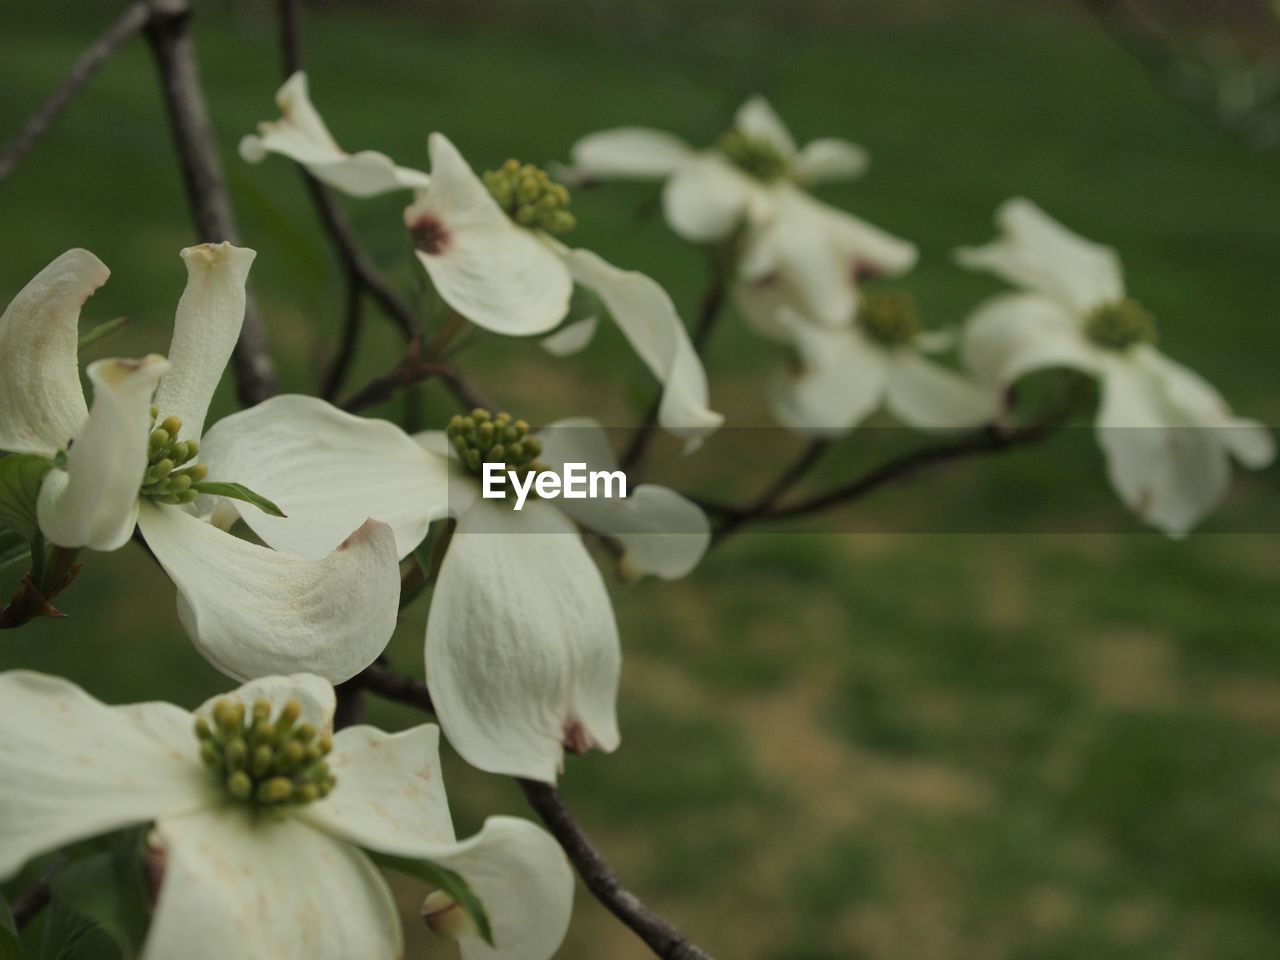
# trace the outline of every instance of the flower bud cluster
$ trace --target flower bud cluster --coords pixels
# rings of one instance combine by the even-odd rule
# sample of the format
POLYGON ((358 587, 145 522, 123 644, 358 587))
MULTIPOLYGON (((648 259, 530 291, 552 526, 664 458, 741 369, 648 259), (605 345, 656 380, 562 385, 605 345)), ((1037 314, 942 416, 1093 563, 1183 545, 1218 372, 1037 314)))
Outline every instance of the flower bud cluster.
POLYGON ((883 346, 891 348, 905 346, 913 342, 921 331, 919 311, 915 299, 909 292, 900 290, 863 291, 857 319, 859 326, 872 339, 883 346))
POLYGON ((1126 298, 1096 307, 1085 319, 1085 332, 1092 342, 1105 349, 1122 350, 1141 343, 1154 344, 1158 338, 1154 316, 1133 298, 1126 298))
POLYGON ((325 759, 332 749, 331 737, 321 734, 309 723, 298 723, 302 710, 301 705, 293 699, 284 705, 275 720, 271 721, 271 704, 265 700, 257 700, 247 714, 243 703, 224 698, 214 705, 211 721, 203 717, 196 720, 195 731, 200 742, 202 762, 221 780, 227 793, 234 799, 265 809, 276 809, 308 803, 327 796, 337 782, 325 759))
POLYGON ((520 472, 539 471, 544 468, 536 462, 543 449, 541 441, 530 433, 530 427, 525 420, 513 420, 506 411, 494 415, 482 408, 475 408, 469 415, 454 415, 447 425, 447 434, 454 448, 467 469, 478 475, 482 472, 484 462, 503 463, 508 470, 520 472))
POLYGON ((729 161, 755 179, 768 183, 784 178, 789 174, 789 161, 774 145, 765 140, 753 137, 736 128, 724 134, 718 142, 717 148, 729 161))
POLYGON ((522 164, 514 159, 509 159, 498 169, 483 173, 483 180, 491 195, 516 223, 526 227, 541 229, 553 234, 565 233, 576 225, 576 217, 569 211, 570 195, 567 187, 552 180, 546 172, 530 164, 522 164))
POLYGON ((198 494, 192 487, 207 477, 207 468, 199 463, 184 467, 200 452, 197 440, 182 441, 177 439, 182 427, 182 421, 176 416, 169 416, 157 424, 159 408, 151 407, 152 424, 148 452, 148 466, 140 493, 156 502, 168 504, 184 504, 194 502, 198 494))

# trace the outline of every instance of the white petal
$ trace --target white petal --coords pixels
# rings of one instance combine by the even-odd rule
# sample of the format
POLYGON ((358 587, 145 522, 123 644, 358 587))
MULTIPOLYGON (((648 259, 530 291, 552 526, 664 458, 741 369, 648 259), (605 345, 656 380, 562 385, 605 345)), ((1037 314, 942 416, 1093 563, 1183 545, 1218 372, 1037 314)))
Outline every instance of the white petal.
POLYGON ((754 95, 741 106, 735 115, 735 127, 752 138, 764 141, 772 146, 784 156, 789 158, 796 154, 797 150, 795 142, 786 126, 763 96, 754 95))
POLYGON ((598 318, 594 316, 567 324, 541 341, 542 348, 555 357, 565 357, 573 355, 584 349, 593 339, 598 326, 598 318))
POLYGON ((317 178, 342 191, 357 197, 367 197, 399 189, 424 189, 431 181, 425 173, 396 165, 389 157, 374 151, 363 151, 353 155, 340 148, 310 100, 306 73, 298 72, 289 78, 276 94, 276 101, 283 115, 279 121, 259 123, 259 135, 248 135, 242 139, 239 148, 242 159, 254 163, 261 162, 269 152, 281 154, 303 165, 317 178))
POLYGON ((778 318, 789 328, 798 356, 800 366, 785 371, 772 382, 770 397, 771 410, 778 422, 793 430, 820 437, 837 437, 851 430, 877 408, 884 394, 887 374, 887 359, 884 351, 871 344, 854 328, 830 329, 807 322, 784 310, 778 318))
POLYGON ((165 815, 200 808, 213 800, 207 775, 200 764, 198 746, 191 715, 170 706, 141 713, 146 706, 108 707, 64 679, 22 671, 0 673, 0 719, 6 732, 0 740, 0 879, 8 880, 27 860, 45 851, 165 815), (166 722, 182 724, 185 742, 157 736, 149 722, 163 715, 166 722))
POLYGON ((517 336, 543 334, 557 325, 567 313, 573 286, 566 267, 535 232, 516 225, 499 206, 450 141, 437 132, 429 140, 433 175, 432 184, 405 212, 405 223, 415 238, 417 255, 443 300, 465 318, 495 333, 517 336))
POLYGON ((792 173, 800 183, 813 184, 827 181, 857 178, 864 172, 869 164, 869 156, 863 148, 846 140, 835 138, 819 138, 808 143, 792 160, 792 173))
POLYGON ((326 732, 331 730, 336 706, 336 697, 332 683, 314 674, 300 673, 286 676, 265 676, 249 681, 232 691, 216 695, 208 699, 195 711, 196 715, 211 717, 216 704, 223 700, 229 700, 243 704, 248 711, 257 700, 266 700, 277 710, 290 701, 296 701, 302 708, 299 721, 312 724, 318 731, 326 732))
POLYGON ((305 560, 239 539, 179 509, 143 503, 137 522, 149 546, 178 589, 178 613, 191 639, 212 664, 232 677, 244 678, 308 670, 336 683, 347 679, 372 662, 385 646, 395 628, 400 582, 394 535, 387 526, 370 520, 324 560, 305 560))
POLYGON ((580 139, 571 149, 572 173, 575 178, 624 178, 655 179, 665 177, 673 172, 693 154, 691 148, 676 136, 661 131, 636 127, 624 127, 596 132, 580 139))
POLYGON ((824 220, 812 206, 788 203, 779 207, 777 215, 763 226, 747 232, 740 268, 742 280, 751 283, 777 283, 783 301, 801 314, 831 326, 843 326, 852 321, 856 307, 856 296, 852 263, 831 239, 824 220))
POLYGON ((369 516, 390 526, 395 534, 397 554, 403 558, 424 539, 430 522, 445 515, 448 501, 447 461, 426 451, 392 423, 353 416, 317 398, 283 394, 218 421, 201 442, 201 461, 209 468, 211 480, 240 482, 278 505, 287 517, 272 517, 246 502, 231 501, 252 530, 270 547, 310 559, 324 558, 369 516))
POLYGON ((55 468, 45 476, 38 499, 38 516, 41 529, 48 540, 64 547, 88 547, 102 551, 116 550, 130 539, 136 521, 139 490, 147 470, 151 399, 157 383, 170 367, 163 357, 152 355, 140 360, 101 360, 91 364, 87 371, 94 388, 94 400, 89 419, 67 455, 66 471, 55 468))
POLYGON ((890 276, 905 273, 914 267, 918 258, 917 246, 844 211, 810 200, 818 208, 828 234, 839 251, 854 282, 865 276, 890 276))
POLYGON ((56 258, 23 288, 0 316, 0 450, 51 456, 64 449, 85 423, 88 412, 80 384, 77 357, 79 312, 84 302, 110 275, 105 265, 87 250, 73 249, 56 258))
POLYGON ((362 852, 290 817, 255 817, 245 806, 233 804, 193 815, 163 819, 157 824, 156 837, 166 851, 164 880, 142 956, 144 960, 225 960, 231 958, 286 960, 399 960, 404 955, 399 914, 385 881, 362 852))
POLYGON ((1062 367, 1079 370, 1092 375, 1097 373, 1097 352, 1086 341, 1076 321, 1061 305, 1041 295, 1016 293, 997 296, 980 305, 966 323, 962 336, 960 351, 963 362, 985 382, 1006 387, 1025 374, 1041 369, 1062 367))
POLYGON ((1123 276, 1118 258, 1114 249, 1088 241, 1059 224, 1027 199, 1015 198, 1005 202, 997 211, 996 220, 1002 234, 994 241, 982 247, 963 248, 957 251, 957 260, 965 267, 989 270, 1012 284, 1042 293, 1082 314, 1101 304, 1117 300, 1124 296, 1123 276))
POLYGON ((659 285, 644 274, 617 269, 587 249, 566 250, 564 257, 573 279, 599 296, 632 347, 664 386, 659 411, 659 421, 664 428, 680 436, 703 436, 718 427, 724 418, 708 408, 708 389, 705 371, 671 299, 659 285))
POLYGON ((923 429, 948 429, 975 426, 992 420, 996 413, 999 401, 998 393, 990 387, 984 388, 954 371, 950 370, 912 350, 901 350, 894 353, 889 372, 886 405, 891 412, 906 424, 923 429))
POLYGON ((663 210, 669 226, 684 239, 696 243, 711 243, 727 238, 737 227, 745 213, 754 187, 745 177, 717 155, 703 154, 692 159, 675 170, 663 189, 663 210))
POLYGON ((1200 429, 1167 402, 1160 376, 1126 358, 1110 358, 1102 375, 1102 394, 1096 433, 1105 453, 1110 481, 1125 503, 1146 522, 1173 536, 1184 535, 1225 497, 1231 472, 1227 451, 1217 431, 1200 429))
MULTIPOLYGON (((626 498, 559 499, 556 506, 580 524, 612 539, 621 547, 623 568, 633 576, 653 575, 670 580, 685 576, 697 566, 710 543, 710 524, 701 508, 676 492, 661 486, 644 484, 629 490, 626 498)), ((612 471, 618 469, 606 433, 598 423, 586 417, 559 420, 538 432, 545 446, 538 460, 560 473, 568 462, 584 464, 587 471, 612 471)))
POLYGON ((605 585, 572 524, 558 510, 539 502, 528 502, 518 514, 506 505, 479 500, 460 520, 442 566, 428 618, 426 646, 427 680, 441 725, 454 748, 471 764, 486 771, 554 782, 566 744, 579 751, 594 745, 609 753, 619 745, 615 709, 621 657, 616 623, 605 585))
POLYGON ((464 957, 503 960, 548 960, 559 946, 567 928, 573 896, 573 876, 558 844, 544 831, 523 820, 506 817, 488 818, 479 834, 460 843, 456 841, 439 763, 437 726, 423 725, 392 735, 368 726, 350 727, 336 733, 328 764, 338 783, 329 797, 299 810, 299 817, 323 830, 366 849, 402 858, 427 860, 460 873, 484 905, 490 918, 495 947, 468 937, 461 945, 464 957))
POLYGON ((180 252, 188 273, 186 288, 178 304, 169 355, 172 371, 161 383, 155 401, 160 410, 160 417, 177 416, 184 423, 180 435, 183 439, 199 439, 210 402, 239 336, 243 324, 246 298, 245 283, 256 252, 219 242, 186 248, 180 252))

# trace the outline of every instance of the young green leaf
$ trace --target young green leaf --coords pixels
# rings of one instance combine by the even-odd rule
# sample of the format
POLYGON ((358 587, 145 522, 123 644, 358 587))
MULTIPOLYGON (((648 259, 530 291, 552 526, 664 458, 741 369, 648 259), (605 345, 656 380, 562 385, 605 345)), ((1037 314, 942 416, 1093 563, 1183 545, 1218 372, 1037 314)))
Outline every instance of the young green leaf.
MULTIPOLYGON (((30 553, 30 547, 21 534, 14 530, 0 527, 0 571, 6 570, 9 566, 26 561, 30 553)), ((0 925, 2 925, 4 912, 0 911, 0 925)))
POLYGON ((10 454, 0 457, 0 523, 15 531, 29 542, 34 540, 38 528, 36 505, 39 490, 44 477, 53 464, 39 456, 27 454, 10 454))
POLYGON ((287 516, 276 504, 241 484, 232 482, 203 481, 192 484, 191 488, 202 494, 208 495, 221 496, 249 503, 271 516, 278 517, 287 516))
POLYGON ((79 337, 78 349, 82 351, 88 346, 109 336, 125 326, 128 322, 128 318, 124 315, 98 324, 79 337))
POLYGON ((73 861, 58 873, 51 884, 55 901, 94 925, 114 943, 122 960, 132 960, 139 952, 147 928, 147 912, 140 865, 141 835, 136 829, 121 835, 111 850, 92 854, 73 861))
POLYGON ((25 960, 25 953, 22 948, 16 933, 0 926, 0 960, 25 960))
POLYGON ((493 944, 492 928, 484 906, 461 875, 429 861, 403 858, 370 852, 371 857, 379 866, 420 879, 445 892, 465 911, 487 943, 493 944))

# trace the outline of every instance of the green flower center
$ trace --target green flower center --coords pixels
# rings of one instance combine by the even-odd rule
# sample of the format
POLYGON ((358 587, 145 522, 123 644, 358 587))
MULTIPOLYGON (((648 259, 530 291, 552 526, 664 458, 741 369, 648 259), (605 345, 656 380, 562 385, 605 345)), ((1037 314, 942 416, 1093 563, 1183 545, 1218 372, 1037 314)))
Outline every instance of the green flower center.
POLYGON ((1120 351, 1141 343, 1155 343, 1158 338, 1154 316, 1133 298, 1126 298, 1096 307, 1085 319, 1085 333, 1093 343, 1103 348, 1120 351))
POLYGON ((485 185, 498 204, 517 224, 555 234, 565 233, 575 226, 577 218, 568 210, 571 200, 568 188, 552 180, 546 172, 536 166, 509 159, 499 169, 485 172, 482 178, 485 185))
POLYGON ((857 319, 859 326, 873 340, 886 347, 895 348, 905 346, 913 342, 920 333, 921 327, 918 306, 913 296, 905 291, 863 291, 857 319))
POLYGON ((203 717, 196 720, 195 731, 200 742, 202 761, 219 780, 232 798, 260 809, 278 809, 305 804, 326 796, 334 787, 336 780, 324 759, 332 749, 332 740, 307 723, 297 724, 303 708, 296 700, 286 703, 275 719, 271 721, 271 704, 265 700, 256 701, 247 715, 244 703, 223 698, 213 706, 211 721, 203 717))
POLYGON ((717 143, 718 150, 737 167, 756 179, 768 183, 787 177, 789 170, 789 160, 774 145, 765 140, 753 137, 736 128, 724 134, 717 143))
POLYGON ((207 467, 197 464, 184 466, 196 457, 199 451, 198 442, 194 440, 182 441, 177 439, 182 426, 181 419, 171 415, 157 424, 158 408, 151 407, 152 426, 148 454, 148 466, 140 492, 142 496, 163 504, 184 504, 193 502, 198 494, 192 485, 203 481, 207 475, 207 467))
POLYGON ((504 464, 506 470, 519 472, 537 472, 546 468, 535 459, 542 453, 542 442, 529 434, 530 426, 523 420, 513 420, 506 411, 494 415, 482 408, 477 408, 469 414, 452 416, 447 427, 447 434, 465 467, 475 475, 481 476, 485 462, 504 464))

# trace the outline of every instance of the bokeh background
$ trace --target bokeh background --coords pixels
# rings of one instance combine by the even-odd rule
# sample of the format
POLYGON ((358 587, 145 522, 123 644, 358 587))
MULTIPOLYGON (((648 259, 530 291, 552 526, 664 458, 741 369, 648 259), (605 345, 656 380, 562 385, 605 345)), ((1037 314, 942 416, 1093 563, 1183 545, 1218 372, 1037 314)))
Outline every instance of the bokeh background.
MULTIPOLYGON (((631 886, 718 957, 762 960, 1176 958, 1247 960, 1280 955, 1280 582, 1275 470, 1236 479, 1230 504, 1196 536, 1178 543, 1141 531, 1110 494, 1092 444, 1066 442, 924 477, 794 533, 749 532, 726 541, 684 582, 612 585, 625 648, 619 753, 571 761, 562 790, 631 886), (1002 510, 1030 503, 1047 512, 1042 531, 999 532, 1002 510)), ((991 211, 1005 196, 1024 193, 1083 233, 1121 248, 1131 288, 1160 318, 1164 348, 1216 382, 1239 410, 1280 423, 1280 152, 1272 151, 1275 28, 1263 4, 1146 4, 1173 60, 1145 64, 1080 3, 777 0, 458 2, 318 4, 306 23, 313 96, 342 143, 424 166, 426 133, 445 130, 479 169, 513 156, 537 162, 564 159, 577 136, 605 126, 642 123, 710 143, 748 93, 766 93, 800 139, 838 134, 866 145, 874 163, 863 181, 822 190, 824 197, 919 243, 923 260, 910 282, 932 323, 954 323, 996 285, 952 266, 950 249, 991 236, 991 211)), ((163 351, 184 275, 176 251, 193 241, 148 53, 136 42, 105 68, 0 193, 0 301, 68 246, 92 248, 115 272, 85 310, 85 325, 126 314, 130 325, 92 355, 163 351)), ((341 284, 296 172, 282 159, 249 168, 233 148, 255 122, 277 116, 271 97, 281 77, 271 4, 200 4, 195 36, 244 240, 259 251, 253 281, 288 388, 311 390, 339 327, 341 284)), ((226 684, 192 649, 176 619, 172 586, 135 546, 90 560, 62 604, 72 617, 0 636, 0 664, 64 673, 109 702, 161 698, 191 706, 226 684)), ((535 421, 589 412, 615 425, 633 422, 655 388, 616 332, 607 328, 585 356, 554 362, 533 345, 483 337, 460 359, 492 394, 535 421)), ((0 136, 7 136, 115 13, 116 5, 9 0, 0 16, 0 136)), ((663 228, 652 185, 614 185, 576 195, 577 243, 658 278, 690 317, 705 279, 702 257, 663 228)), ((729 316, 707 352, 715 405, 737 425, 767 424, 761 385, 776 356, 729 316)), ((711 492, 758 490, 801 441, 762 455, 713 443, 688 467, 659 446, 662 476, 711 492)), ((393 197, 345 205, 379 261, 407 294, 421 290, 393 197)), ((564 960, 644 958, 642 945, 581 890, 564 960)), ((450 754, 445 767, 460 829, 470 832, 488 813, 524 809, 512 783, 469 770, 450 754)), ((353 385, 391 366, 401 348, 387 325, 371 314, 353 385)), ((396 667, 420 674, 426 598, 408 608, 388 655, 396 667)), ((412 922, 421 889, 402 885, 414 958, 452 955, 412 922)), ((860 451, 855 433, 814 478, 836 479, 860 451)), ((415 402, 429 426, 452 410, 433 386, 415 402)), ((371 701, 370 718, 392 727, 417 721, 408 711, 371 701)), ((234 408, 228 383, 216 407, 234 408)))

